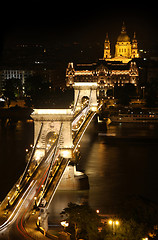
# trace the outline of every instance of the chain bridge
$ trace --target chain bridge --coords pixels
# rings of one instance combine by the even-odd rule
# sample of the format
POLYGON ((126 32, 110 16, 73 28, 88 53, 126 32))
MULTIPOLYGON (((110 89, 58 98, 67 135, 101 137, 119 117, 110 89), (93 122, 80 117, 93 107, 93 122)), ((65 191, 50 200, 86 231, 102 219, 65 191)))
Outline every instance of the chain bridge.
POLYGON ((32 152, 30 152, 26 167, 23 173, 0 205, 0 232, 5 231, 17 222, 17 229, 19 228, 21 232, 23 232, 22 228, 23 222, 29 213, 30 210, 36 207, 40 209, 40 226, 47 231, 48 227, 48 216, 47 211, 56 191, 58 187, 62 189, 79 189, 77 178, 79 177, 83 178, 83 173, 76 171, 75 160, 74 156, 77 151, 81 140, 86 130, 100 107, 97 102, 97 89, 98 87, 97 82, 77 82, 73 84, 75 95, 73 108, 63 109, 35 109, 31 115, 31 116, 34 121, 34 144, 32 148, 32 152))

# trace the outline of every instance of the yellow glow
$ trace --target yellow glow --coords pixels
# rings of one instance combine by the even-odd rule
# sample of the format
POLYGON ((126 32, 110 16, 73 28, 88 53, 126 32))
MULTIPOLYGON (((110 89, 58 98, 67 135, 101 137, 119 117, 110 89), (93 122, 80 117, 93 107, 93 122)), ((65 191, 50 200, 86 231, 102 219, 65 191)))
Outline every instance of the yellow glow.
POLYGON ((48 114, 73 114, 73 111, 70 109, 34 109, 34 112, 31 114, 43 114, 41 115, 48 114))
POLYGON ((64 150, 66 149, 61 149, 61 151, 60 155, 64 158, 71 158, 72 156, 72 150, 70 149, 64 150))
POLYGON ((69 225, 69 223, 65 221, 61 221, 61 225, 64 227, 68 227, 69 225))
POLYGON ((109 220, 108 223, 109 225, 113 225, 111 224, 116 225, 118 226, 120 224, 118 220, 114 221, 113 220, 109 220))
POLYGON ((90 111, 95 111, 93 112, 97 111, 97 106, 93 106, 89 108, 92 110, 90 111))
POLYGON ((97 82, 76 82, 75 81, 74 86, 93 86, 97 87, 98 86, 97 82))
POLYGON ((86 71, 75 71, 75 75, 92 75, 92 71, 84 70, 86 71))
POLYGON ((35 153, 35 160, 38 161, 43 157, 44 153, 42 150, 38 149, 37 149, 35 153))
POLYGON ((114 223, 112 222, 114 221, 110 220, 107 222, 111 225, 114 223))

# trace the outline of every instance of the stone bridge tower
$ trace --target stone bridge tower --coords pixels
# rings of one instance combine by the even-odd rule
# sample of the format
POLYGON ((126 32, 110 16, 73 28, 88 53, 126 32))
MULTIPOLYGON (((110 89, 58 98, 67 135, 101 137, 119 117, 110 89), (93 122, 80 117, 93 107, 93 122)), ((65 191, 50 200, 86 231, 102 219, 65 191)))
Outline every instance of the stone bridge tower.
POLYGON ((31 116, 33 118, 34 122, 34 142, 37 139, 41 128, 41 124, 43 124, 40 136, 38 141, 37 148, 36 152, 37 158, 44 156, 45 152, 46 152, 49 145, 48 141, 50 136, 54 137, 59 135, 59 133, 62 123, 62 127, 60 140, 59 145, 61 157, 70 158, 72 157, 72 149, 73 145, 72 138, 72 125, 73 113, 71 109, 35 109, 31 116))

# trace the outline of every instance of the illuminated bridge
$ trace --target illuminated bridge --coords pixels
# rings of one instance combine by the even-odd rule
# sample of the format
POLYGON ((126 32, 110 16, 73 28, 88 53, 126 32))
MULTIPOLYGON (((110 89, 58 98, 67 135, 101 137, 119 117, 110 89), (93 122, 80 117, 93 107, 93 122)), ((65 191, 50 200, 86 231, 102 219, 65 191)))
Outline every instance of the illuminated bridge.
MULTIPOLYGON (((26 220, 29 216, 31 210, 40 207, 40 214, 39 218, 40 226, 47 231, 48 227, 47 214, 47 210, 60 183, 61 183, 65 180, 60 181, 69 167, 70 161, 75 163, 74 154, 88 126, 91 122, 97 111, 100 107, 97 103, 97 82, 87 82, 82 83, 78 82, 74 84, 75 94, 74 106, 70 109, 34 109, 34 110, 31 116, 34 121, 34 144, 32 148, 32 152, 30 152, 26 167, 22 175, 7 195, 1 204, 0 209, 0 233, 5 235, 8 231, 15 236, 15 239, 33 239, 29 235, 26 228, 24 226, 26 220)), ((74 170, 70 172, 74 175, 74 170)))

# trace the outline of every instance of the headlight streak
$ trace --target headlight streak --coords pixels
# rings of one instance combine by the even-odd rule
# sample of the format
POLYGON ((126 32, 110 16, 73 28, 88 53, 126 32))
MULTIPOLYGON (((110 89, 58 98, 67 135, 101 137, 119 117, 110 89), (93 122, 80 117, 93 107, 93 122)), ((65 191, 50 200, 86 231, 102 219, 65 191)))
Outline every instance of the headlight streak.
MULTIPOLYGON (((32 181, 29 185, 16 205, 16 206, 7 220, 1 225, 0 226, 0 230, 1 232, 5 230, 8 227, 15 221, 16 221, 18 230, 23 236, 24 237, 28 239, 32 238, 27 232, 23 225, 24 223, 24 218, 34 200, 33 196, 38 196, 41 187, 45 181, 50 164, 50 163, 55 147, 53 147, 53 148, 49 154, 49 155, 45 160, 45 169, 46 169, 44 173, 40 179, 40 181, 38 180, 32 180, 32 181), (20 228, 21 225, 21 230, 20 228), (47 168, 46 166, 47 164, 47 168), (21 210, 21 214, 20 212, 21 210), (19 222, 18 220, 19 218, 19 222)), ((82 115, 86 113, 87 111, 87 107, 75 118, 73 123, 76 123, 82 115)), ((60 180, 57 185, 51 199, 53 198, 57 188, 60 182, 62 177, 61 176, 60 180)), ((55 163, 57 156, 58 158, 59 153, 58 153, 53 162, 53 164, 55 163)), ((90 123, 93 117, 93 115, 88 124, 90 123)), ((81 135, 78 143, 82 137, 81 135)), ((82 135, 83 135, 86 129, 85 129, 82 135)), ((83 125, 82 123, 80 127, 83 125)), ((38 176, 41 176, 41 172, 40 175, 38 176)), ((87 125, 86 128, 88 127, 87 125)))
MULTIPOLYGON (((29 235, 29 234, 26 230, 23 224, 23 220, 26 213, 27 213, 28 209, 26 209, 21 218, 22 219, 18 219, 17 217, 16 226, 19 232, 23 237, 28 239, 32 239, 31 235, 29 235), (19 224, 18 222, 19 220, 19 224)), ((46 178, 48 169, 49 169, 50 164, 49 164, 43 175, 40 179, 39 184, 38 182, 38 187, 36 187, 36 192, 34 196, 34 197, 37 196, 38 192, 40 191, 41 187, 43 184, 46 178)), ((34 200, 34 199, 33 197, 28 206, 29 209, 29 207, 32 203, 34 200)), ((50 160, 51 157, 49 156, 47 161, 50 160)))
MULTIPOLYGON (((28 210, 28 209, 26 209, 22 216, 20 220, 19 219, 18 219, 17 218, 16 226, 21 235, 25 238, 29 239, 31 238, 32 240, 32 238, 26 230, 24 226, 23 225, 23 221, 24 217, 28 210), (19 220, 19 222, 18 224, 18 220, 19 220), (19 225, 18 225, 19 223, 21 224, 19 225)), ((34 197, 37 196, 37 195, 41 188, 41 186, 45 180, 46 176, 48 170, 50 165, 49 165, 43 175, 40 179, 39 184, 38 182, 38 187, 36 189, 36 195, 35 193, 34 197)), ((34 198, 32 198, 31 202, 30 202, 28 207, 29 209, 29 207, 32 203, 34 200, 34 198)))
POLYGON ((66 167, 67 167, 70 161, 69 159, 66 165, 65 169, 62 175, 60 178, 59 182, 58 182, 54 191, 47 205, 47 209, 48 209, 53 198, 60 183, 62 179, 62 176, 63 176, 65 171, 66 171, 66 167))
MULTIPOLYGON (((14 222, 21 209, 24 204, 25 201, 34 187, 37 181, 36 179, 35 183, 34 180, 33 180, 25 191, 22 196, 12 213, 6 221, 6 222, 3 223, 0 227, 0 231, 2 231, 6 229, 10 224, 14 222), (23 201, 21 200, 24 200, 22 204, 21 203, 23 201), (20 203, 22 205, 20 207, 20 203), (32 183, 34 182, 34 184, 32 183), (18 208, 19 206, 19 210, 18 208), (15 213, 16 211, 16 215, 15 213), (32 185, 33 184, 33 187, 32 185)), ((52 153, 51 153, 46 161, 47 162, 49 162, 52 156, 52 153)), ((41 187, 41 184, 39 188, 36 192, 36 196, 39 191, 41 187)), ((45 172, 44 175, 45 177, 46 171, 47 173, 49 167, 48 167, 45 172)), ((45 178, 44 177, 43 183, 45 179, 45 178)), ((42 181, 41 179, 40 181, 40 182, 42 181)), ((42 180, 43 178, 41 178, 42 180)))
MULTIPOLYGON (((48 168, 49 170, 50 163, 55 147, 51 150, 51 151, 49 155, 45 161, 45 168, 47 164, 47 167, 44 173, 40 179, 40 181, 37 180, 34 179, 29 185, 17 203, 15 207, 10 215, 6 221, 1 225, 0 226, 0 232, 2 232, 6 230, 13 222, 17 221, 16 224, 18 231, 22 234, 24 238, 31 239, 33 238, 28 234, 23 225, 23 221, 28 209, 31 205, 33 203, 34 199, 32 196, 37 196, 41 188, 41 187, 45 181, 47 174, 48 168), (18 223, 18 218, 20 221, 18 223), (19 216, 22 214, 22 217, 19 216), (24 213, 21 213, 23 212, 24 210, 24 213), (19 227, 18 225, 20 223, 19 227), (37 182, 37 181, 38 181, 38 185, 37 182), (20 212, 21 210, 22 212, 20 212)), ((57 155, 54 160, 53 163, 54 164, 59 154, 59 152, 58 151, 57 155)))
POLYGON ((28 196, 34 187, 37 181, 34 182, 34 181, 35 180, 33 180, 26 190, 21 198, 18 203, 14 210, 10 216, 7 220, 7 221, 3 223, 0 227, 0 231, 4 230, 6 228, 14 221, 15 221, 15 219, 17 216, 20 210, 28 196), (23 203, 22 204, 21 203, 23 199, 23 203), (20 207, 18 206, 20 205, 21 204, 21 206, 20 207), (15 211, 16 213, 14 216, 15 211), (18 211, 16 210, 18 209, 19 210, 18 211), (33 186, 31 185, 33 184, 33 186), (35 182, 33 183, 35 184, 32 183, 35 182))

